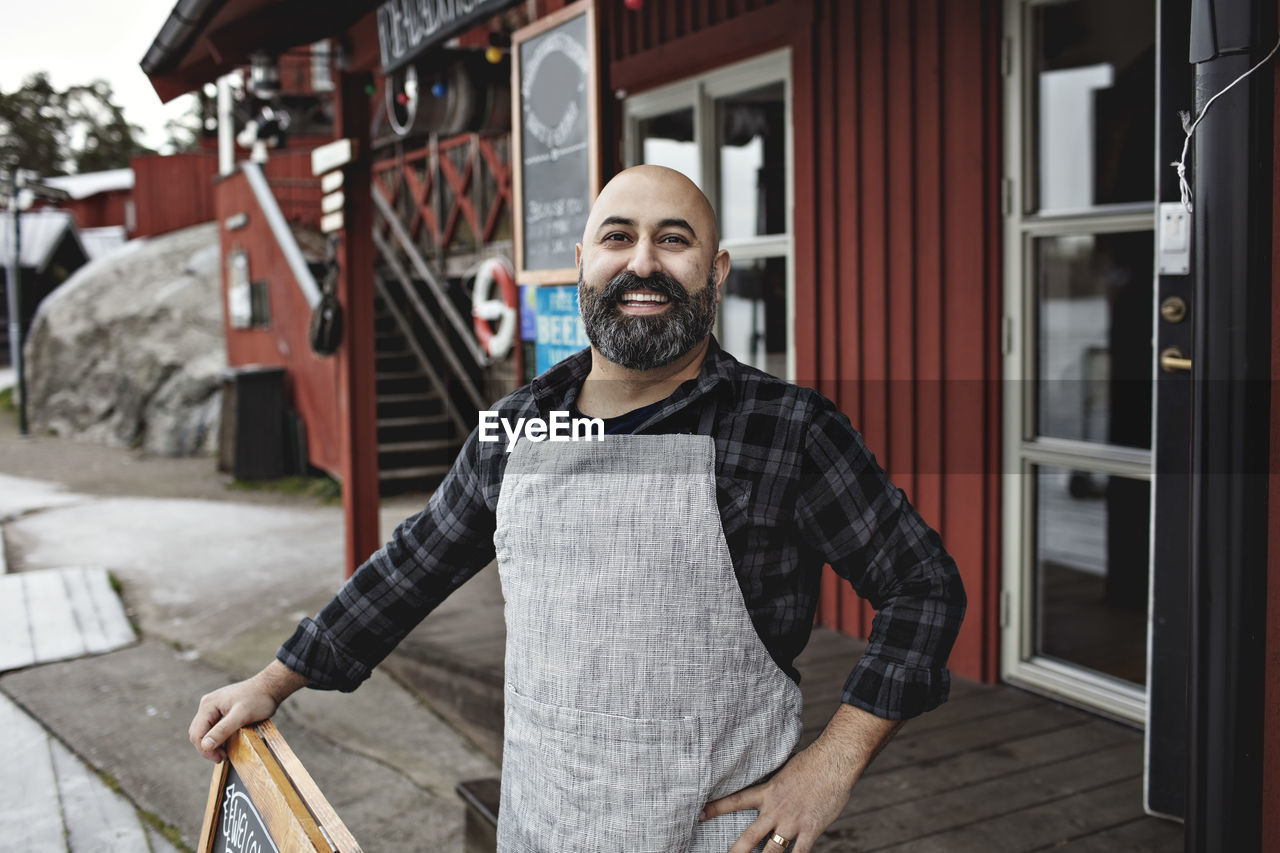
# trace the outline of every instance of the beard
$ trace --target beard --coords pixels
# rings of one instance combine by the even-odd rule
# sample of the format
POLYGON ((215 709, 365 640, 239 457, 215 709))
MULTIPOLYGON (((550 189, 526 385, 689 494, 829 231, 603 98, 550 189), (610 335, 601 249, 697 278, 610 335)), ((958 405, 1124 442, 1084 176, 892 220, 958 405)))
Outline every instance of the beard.
POLYGON ((578 288, 580 311, 587 336, 594 347, 610 362, 632 370, 648 370, 668 365, 687 353, 710 334, 715 321, 717 304, 714 272, 708 275, 707 285, 692 295, 677 281, 663 272, 644 279, 624 270, 601 288, 587 288, 580 268, 578 288), (624 292, 647 289, 668 297, 671 306, 660 314, 649 316, 627 315, 620 310, 619 300, 624 292))

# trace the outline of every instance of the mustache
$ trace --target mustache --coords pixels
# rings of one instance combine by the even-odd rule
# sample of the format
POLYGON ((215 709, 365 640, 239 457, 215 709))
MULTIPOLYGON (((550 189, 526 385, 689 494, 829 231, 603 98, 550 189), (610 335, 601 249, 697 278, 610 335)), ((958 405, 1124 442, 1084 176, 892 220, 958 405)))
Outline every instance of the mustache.
POLYGON ((627 271, 623 271, 614 277, 601 291, 601 298, 610 302, 617 302, 625 292, 636 290, 646 289, 665 296, 674 303, 687 302, 690 297, 686 289, 674 278, 660 271, 645 279, 627 271))

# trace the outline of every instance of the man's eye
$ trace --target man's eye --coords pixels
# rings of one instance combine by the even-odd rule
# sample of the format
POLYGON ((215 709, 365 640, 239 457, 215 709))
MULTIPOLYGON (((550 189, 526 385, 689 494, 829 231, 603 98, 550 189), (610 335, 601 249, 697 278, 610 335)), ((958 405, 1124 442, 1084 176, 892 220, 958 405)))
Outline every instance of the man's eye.
POLYGON ((628 235, 620 232, 615 232, 609 234, 604 237, 604 241, 624 241, 629 239, 628 235))
POLYGON ((684 237, 680 235, 667 235, 663 237, 661 242, 670 243, 687 244, 688 240, 684 237))

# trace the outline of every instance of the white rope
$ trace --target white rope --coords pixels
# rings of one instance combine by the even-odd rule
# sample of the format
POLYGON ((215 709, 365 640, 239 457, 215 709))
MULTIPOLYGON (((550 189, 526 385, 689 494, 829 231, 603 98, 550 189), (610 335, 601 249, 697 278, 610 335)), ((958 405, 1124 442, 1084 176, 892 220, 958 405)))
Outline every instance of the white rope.
POLYGON ((1192 191, 1186 176, 1186 161, 1192 135, 1215 101, 1240 82, 1256 71, 1272 58, 1280 47, 1280 39, 1266 56, 1251 68, 1239 76, 1207 101, 1194 122, 1190 122, 1190 113, 1186 111, 1178 111, 1186 135, 1180 160, 1171 164, 1178 174, 1182 204, 1188 212, 1192 212, 1192 191))

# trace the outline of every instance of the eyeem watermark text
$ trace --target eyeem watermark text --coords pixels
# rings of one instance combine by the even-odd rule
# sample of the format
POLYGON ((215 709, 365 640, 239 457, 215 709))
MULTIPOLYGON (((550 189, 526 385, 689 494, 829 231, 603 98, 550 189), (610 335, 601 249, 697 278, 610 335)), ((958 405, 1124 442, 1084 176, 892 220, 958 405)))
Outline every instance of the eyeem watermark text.
POLYGON ((510 453, 518 438, 522 437, 533 442, 549 441, 556 442, 593 440, 603 442, 605 433, 603 420, 599 418, 573 418, 568 411, 551 411, 547 420, 540 417, 519 418, 513 423, 508 419, 500 417, 498 411, 484 410, 479 413, 478 440, 484 442, 497 442, 504 433, 507 439, 506 452, 510 453))

